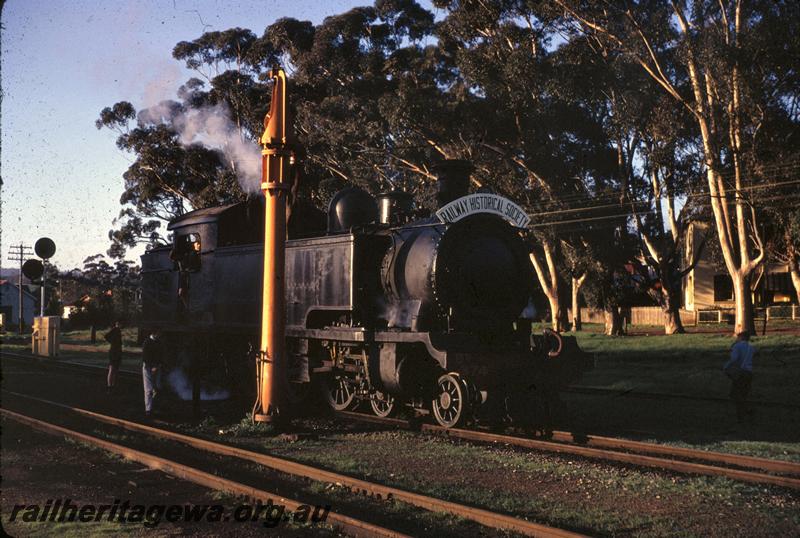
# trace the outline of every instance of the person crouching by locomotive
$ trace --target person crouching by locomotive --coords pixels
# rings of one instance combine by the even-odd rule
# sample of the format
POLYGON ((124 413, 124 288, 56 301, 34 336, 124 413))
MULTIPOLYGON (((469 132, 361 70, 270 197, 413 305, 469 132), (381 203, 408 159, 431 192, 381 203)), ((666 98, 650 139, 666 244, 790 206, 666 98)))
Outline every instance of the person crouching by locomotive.
POLYGON ((163 361, 163 347, 160 338, 160 331, 154 328, 143 344, 142 350, 143 366, 142 364, 144 395, 145 413, 146 417, 151 417, 153 413, 154 403, 160 383, 161 368, 163 361))
POLYGON ((731 356, 729 360, 723 368, 724 373, 732 380, 730 395, 736 406, 737 422, 742 423, 747 413, 747 405, 746 401, 750 391, 753 376, 752 372, 753 368, 753 357, 755 353, 755 348, 749 343, 750 335, 746 330, 737 335, 737 339, 731 349, 731 356))
POLYGON ((105 340, 110 343, 109 354, 109 362, 107 378, 107 394, 111 395, 116 385, 117 374, 121 363, 122 355, 122 340, 121 325, 119 321, 115 321, 110 331, 104 335, 105 340))

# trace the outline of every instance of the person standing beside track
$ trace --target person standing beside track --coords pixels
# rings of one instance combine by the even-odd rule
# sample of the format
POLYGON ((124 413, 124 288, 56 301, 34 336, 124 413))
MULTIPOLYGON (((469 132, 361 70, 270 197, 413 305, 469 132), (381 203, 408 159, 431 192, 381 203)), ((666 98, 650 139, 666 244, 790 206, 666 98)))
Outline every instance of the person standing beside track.
POLYGON ((145 411, 145 415, 150 418, 153 413, 153 408, 154 402, 160 382, 160 374, 161 370, 163 353, 162 344, 160 340, 160 331, 154 328, 143 343, 142 351, 143 365, 142 364, 145 411))
POLYGON ((104 335, 105 340, 110 343, 109 354, 109 362, 107 380, 107 394, 112 395, 116 382, 117 375, 122 359, 122 340, 121 325, 119 321, 115 321, 110 331, 104 335))
POLYGON ((736 406, 737 421, 742 424, 747 413, 747 406, 746 401, 750 391, 752 382, 753 358, 756 349, 749 343, 750 335, 748 331, 743 331, 737 335, 737 339, 731 349, 731 357, 723 368, 724 373, 732 380, 730 395, 736 406))

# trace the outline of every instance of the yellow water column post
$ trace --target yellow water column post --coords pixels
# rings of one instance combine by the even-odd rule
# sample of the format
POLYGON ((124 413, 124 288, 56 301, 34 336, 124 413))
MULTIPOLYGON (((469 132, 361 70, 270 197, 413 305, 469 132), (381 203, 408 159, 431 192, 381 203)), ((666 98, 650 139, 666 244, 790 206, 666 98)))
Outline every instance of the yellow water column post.
POLYGON ((253 419, 260 422, 273 422, 279 419, 285 401, 286 377, 285 328, 285 253, 287 200, 290 188, 289 171, 294 159, 291 125, 286 99, 286 78, 283 69, 275 67, 270 74, 274 82, 270 109, 265 118, 265 130, 261 138, 262 152, 262 179, 261 188, 266 198, 265 215, 261 341, 258 364, 259 395, 253 419))

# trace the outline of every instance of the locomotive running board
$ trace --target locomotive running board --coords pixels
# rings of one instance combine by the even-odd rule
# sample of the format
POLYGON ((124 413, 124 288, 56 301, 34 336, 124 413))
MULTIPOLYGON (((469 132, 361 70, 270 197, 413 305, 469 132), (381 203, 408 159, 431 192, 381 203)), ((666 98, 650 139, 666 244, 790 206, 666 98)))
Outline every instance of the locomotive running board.
POLYGON ((378 343, 420 343, 424 345, 431 356, 442 364, 446 363, 447 352, 437 349, 431 342, 429 332, 401 332, 381 331, 369 334, 364 328, 351 328, 337 327, 321 329, 307 329, 299 327, 286 327, 286 337, 303 338, 318 340, 328 340, 361 343, 372 341, 378 343))

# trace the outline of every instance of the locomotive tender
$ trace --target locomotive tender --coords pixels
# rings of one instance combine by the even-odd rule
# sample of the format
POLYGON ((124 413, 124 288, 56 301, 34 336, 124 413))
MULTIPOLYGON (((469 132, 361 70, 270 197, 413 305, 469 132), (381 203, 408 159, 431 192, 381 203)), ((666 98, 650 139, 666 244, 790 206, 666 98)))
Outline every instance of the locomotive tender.
MULTIPOLYGON (((586 361, 573 339, 550 332, 532 337, 529 321, 520 318, 533 293, 535 278, 521 232, 529 218, 514 202, 491 193, 468 194, 470 165, 463 161, 445 161, 436 167, 439 209, 434 215, 417 219, 409 195, 395 191, 379 195, 377 200, 356 186, 342 190, 330 201, 326 230, 312 235, 298 233, 298 222, 312 228, 322 215, 293 211, 286 248, 286 338, 293 402, 313 383, 321 387, 328 404, 336 410, 350 409, 367 400, 376 415, 387 416, 401 404, 430 411, 441 426, 452 427, 474 418, 534 420, 554 390, 574 377, 586 361)), ((263 243, 263 211, 256 198, 243 203, 192 211, 169 223, 174 245, 150 250, 142 256, 143 329, 159 327, 164 333, 175 363, 183 364, 199 378, 201 369, 218 382, 241 383, 251 377, 248 359, 257 345, 260 326, 263 243)))

